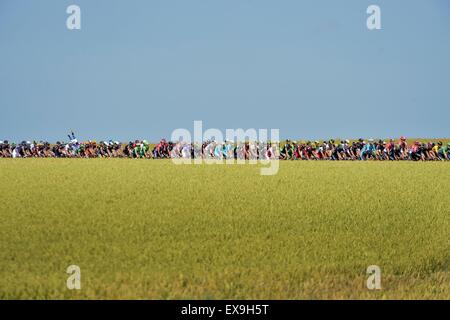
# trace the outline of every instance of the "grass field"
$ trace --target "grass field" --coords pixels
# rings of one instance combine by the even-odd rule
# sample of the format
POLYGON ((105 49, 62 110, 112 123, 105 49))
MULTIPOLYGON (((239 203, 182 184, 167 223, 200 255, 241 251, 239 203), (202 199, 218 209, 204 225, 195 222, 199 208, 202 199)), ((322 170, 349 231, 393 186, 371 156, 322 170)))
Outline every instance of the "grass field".
POLYGON ((261 177, 256 165, 176 165, 164 160, 94 159, 0 159, 0 299, 83 299, 87 298, 110 299, 177 299, 181 298, 242 299, 404 298, 408 299, 425 298, 450 299, 450 163, 374 162, 281 162, 278 175, 261 177), (366 288, 366 267, 377 264, 382 269, 382 290, 372 292, 366 288), (81 290, 68 290, 66 268, 73 263, 81 268, 81 290))

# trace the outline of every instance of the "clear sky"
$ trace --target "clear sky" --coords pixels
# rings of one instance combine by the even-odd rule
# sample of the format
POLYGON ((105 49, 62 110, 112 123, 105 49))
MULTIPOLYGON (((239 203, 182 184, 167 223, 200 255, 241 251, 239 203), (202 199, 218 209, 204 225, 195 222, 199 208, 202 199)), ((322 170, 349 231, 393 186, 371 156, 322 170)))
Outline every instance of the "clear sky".
POLYGON ((69 129, 73 129, 80 139, 126 139, 145 138, 153 141, 170 135, 175 128, 192 129, 194 120, 202 120, 205 128, 278 128, 282 138, 304 139, 408 136, 413 137, 450 137, 450 1, 446 0, 203 0, 0 0, 0 140, 44 139, 53 141, 65 139, 69 129), (381 6, 382 30, 370 31, 366 28, 367 8, 371 3, 381 6), (81 7, 81 30, 69 31, 66 27, 66 7, 75 3, 81 7))

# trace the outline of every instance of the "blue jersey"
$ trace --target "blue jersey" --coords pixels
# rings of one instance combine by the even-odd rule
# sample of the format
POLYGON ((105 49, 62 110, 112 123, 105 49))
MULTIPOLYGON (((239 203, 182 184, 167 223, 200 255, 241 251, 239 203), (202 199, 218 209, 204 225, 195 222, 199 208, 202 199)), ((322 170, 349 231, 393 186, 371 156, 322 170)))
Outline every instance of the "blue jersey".
POLYGON ((374 145, 369 143, 369 144, 364 145, 364 146, 361 151, 361 159, 364 160, 364 156, 368 154, 373 154, 375 151, 375 147, 374 145))
POLYGON ((214 154, 216 157, 221 157, 222 155, 222 147, 221 145, 218 145, 215 147, 214 154))

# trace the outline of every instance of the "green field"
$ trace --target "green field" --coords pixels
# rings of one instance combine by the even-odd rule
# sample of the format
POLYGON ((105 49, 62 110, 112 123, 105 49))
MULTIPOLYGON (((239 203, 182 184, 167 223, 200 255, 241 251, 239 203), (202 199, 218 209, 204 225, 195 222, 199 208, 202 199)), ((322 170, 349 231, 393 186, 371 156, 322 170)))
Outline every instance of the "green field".
POLYGON ((371 299, 396 298, 427 298, 450 299, 450 163, 428 162, 281 162, 278 175, 261 177, 256 165, 176 165, 166 160, 96 159, 0 159, 0 298, 39 299, 186 299, 290 299, 357 298, 371 299), (377 264, 382 269, 382 290, 372 292, 366 288, 366 267, 377 264), (68 290, 66 268, 73 263, 81 268, 81 290, 68 290))

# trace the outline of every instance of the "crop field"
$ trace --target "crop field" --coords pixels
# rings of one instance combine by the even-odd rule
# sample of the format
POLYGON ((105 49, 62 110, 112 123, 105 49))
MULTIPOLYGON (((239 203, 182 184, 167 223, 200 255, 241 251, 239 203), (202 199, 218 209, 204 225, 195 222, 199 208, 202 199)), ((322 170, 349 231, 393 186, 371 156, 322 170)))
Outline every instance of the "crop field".
POLYGON ((276 176, 260 176, 258 165, 175 165, 169 160, 91 159, 0 159, 0 299, 350 299, 450 299, 450 163, 432 162, 332 162, 283 161, 276 176), (381 268, 381 290, 370 290, 366 287, 367 269, 372 264, 381 268), (81 271, 81 290, 69 290, 66 285, 68 265, 78 265, 81 271))

